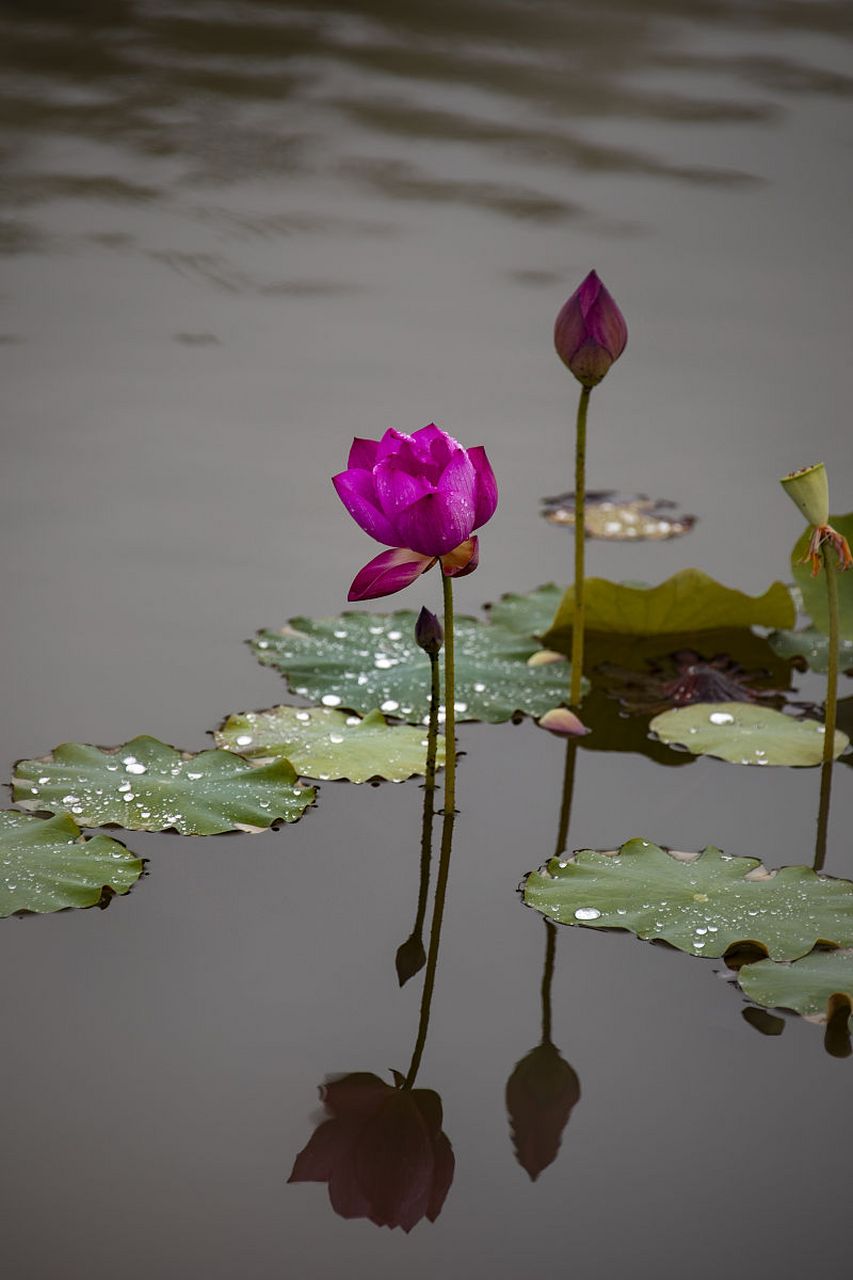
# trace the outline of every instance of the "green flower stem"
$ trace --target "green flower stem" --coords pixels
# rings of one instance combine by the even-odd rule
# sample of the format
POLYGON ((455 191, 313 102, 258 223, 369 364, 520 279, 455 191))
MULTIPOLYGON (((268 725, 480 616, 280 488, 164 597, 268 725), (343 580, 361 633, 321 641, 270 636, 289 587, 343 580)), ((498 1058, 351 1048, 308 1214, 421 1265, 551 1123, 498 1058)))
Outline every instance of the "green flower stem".
POLYGON ((574 557, 574 591, 572 637, 570 700, 571 706, 579 706, 581 702, 581 684, 583 664, 584 624, 584 563, 585 541, 585 477, 587 412, 591 388, 584 386, 581 391, 576 419, 574 557))
POLYGON ((422 824, 419 890, 415 924, 413 930, 413 937, 421 937, 426 913, 432 852, 432 832, 433 826, 438 729, 438 709, 440 698, 440 681, 438 655, 434 654, 430 656, 431 674, 431 694, 428 731, 424 802, 422 824))
POLYGON ((822 763, 821 770, 821 779, 816 842, 813 869, 819 871, 823 870, 826 855, 832 778, 833 761, 822 763))
POLYGON ((555 966, 557 930, 556 924, 545 918, 546 938, 546 951, 541 986, 542 1020, 542 1044, 551 1043, 552 1014, 551 1001, 551 990, 555 966))
POLYGON ((431 686, 427 744, 427 757, 426 762, 425 785, 428 792, 434 790, 435 786, 438 728, 438 709, 440 701, 440 679, 438 654, 429 654, 431 673, 431 686))
POLYGON ((813 867, 817 872, 823 868, 826 855, 836 727, 839 654, 839 610, 837 570, 832 547, 827 542, 822 549, 822 561, 826 580, 829 624, 827 677, 824 722, 823 761, 822 766, 816 847, 813 867))
POLYGON ((454 658, 454 616, 452 578, 442 573, 444 612, 445 699, 445 785, 444 814, 453 813, 455 809, 456 744, 455 725, 455 681, 454 658))
POLYGON ((436 884, 428 954, 420 1010, 417 1037, 408 1072, 402 1088, 412 1089, 420 1066, 426 1040, 436 975, 440 938, 449 874, 455 813, 453 808, 445 809, 442 827, 440 858, 436 884))
POLYGON ((822 549, 823 566, 826 579, 829 622, 829 636, 823 755, 824 765, 831 765, 834 758, 839 655, 839 608, 837 570, 833 557, 834 553, 830 544, 825 543, 822 549))

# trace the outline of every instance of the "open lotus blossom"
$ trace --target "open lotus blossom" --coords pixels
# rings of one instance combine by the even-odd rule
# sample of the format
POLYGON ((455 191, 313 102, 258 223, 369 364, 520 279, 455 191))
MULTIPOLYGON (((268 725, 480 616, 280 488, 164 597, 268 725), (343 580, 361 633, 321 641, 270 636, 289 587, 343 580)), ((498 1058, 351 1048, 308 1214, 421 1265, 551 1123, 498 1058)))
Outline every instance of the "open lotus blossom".
POLYGON ((433 423, 407 436, 391 427, 379 441, 355 438, 345 471, 333 477, 333 485, 348 511, 367 534, 390 548, 369 562, 355 577, 347 597, 351 601, 375 598, 398 592, 439 561, 446 576, 465 576, 478 566, 478 539, 471 535, 494 515, 498 499, 496 479, 482 445, 467 449, 433 423))
POLYGON ((555 325, 555 344, 558 355, 584 387, 593 387, 599 383, 624 350, 627 342, 627 328, 623 315, 595 271, 592 270, 560 310, 555 325))
POLYGON ((321 1092, 329 1118, 322 1122, 296 1160, 288 1182, 327 1182, 332 1209, 343 1218, 366 1218, 377 1225, 409 1231, 424 1217, 433 1222, 440 1212, 453 1179, 454 1158, 450 1142, 442 1130, 442 1106, 438 1095, 431 1090, 394 1087, 372 1073, 353 1073, 327 1083, 321 1092))

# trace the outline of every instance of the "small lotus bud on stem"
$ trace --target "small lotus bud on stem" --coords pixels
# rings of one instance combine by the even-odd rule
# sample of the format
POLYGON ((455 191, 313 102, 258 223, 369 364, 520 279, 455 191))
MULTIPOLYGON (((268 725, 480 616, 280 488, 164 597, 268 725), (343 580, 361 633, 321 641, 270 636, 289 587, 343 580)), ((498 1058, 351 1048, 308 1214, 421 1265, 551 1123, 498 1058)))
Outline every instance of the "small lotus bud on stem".
POLYGON ((623 315, 595 271, 591 271, 559 312, 555 325, 555 347, 560 358, 583 386, 589 388, 596 386, 604 377, 612 364, 623 352, 627 342, 627 328, 623 315))
POLYGON ((434 613, 423 607, 420 611, 415 627, 415 641, 429 656, 437 656, 443 646, 444 634, 440 621, 434 613))

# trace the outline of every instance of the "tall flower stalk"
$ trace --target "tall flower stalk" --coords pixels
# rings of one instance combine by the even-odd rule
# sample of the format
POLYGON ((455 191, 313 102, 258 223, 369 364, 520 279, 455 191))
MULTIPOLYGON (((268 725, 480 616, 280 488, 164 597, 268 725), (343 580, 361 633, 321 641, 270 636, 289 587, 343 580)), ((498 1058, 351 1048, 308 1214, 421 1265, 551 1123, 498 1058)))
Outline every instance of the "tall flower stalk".
POLYGON ((833 763, 835 755, 840 628, 839 603, 837 573, 853 567, 853 557, 846 539, 832 527, 829 521, 829 496, 827 475, 823 462, 794 472, 781 479, 782 486, 810 525, 810 535, 807 551, 801 563, 810 563, 813 578, 823 569, 827 595, 828 635, 828 655, 818 832, 814 866, 820 870, 825 859, 833 763))
POLYGON ((586 435, 588 406, 591 391, 604 377, 612 364, 624 351, 627 341, 627 327, 619 308, 595 272, 591 271, 559 312, 555 325, 555 347, 560 358, 582 385, 576 420, 575 469, 574 589, 571 662, 570 705, 580 705, 584 642, 584 583, 586 464, 586 435))

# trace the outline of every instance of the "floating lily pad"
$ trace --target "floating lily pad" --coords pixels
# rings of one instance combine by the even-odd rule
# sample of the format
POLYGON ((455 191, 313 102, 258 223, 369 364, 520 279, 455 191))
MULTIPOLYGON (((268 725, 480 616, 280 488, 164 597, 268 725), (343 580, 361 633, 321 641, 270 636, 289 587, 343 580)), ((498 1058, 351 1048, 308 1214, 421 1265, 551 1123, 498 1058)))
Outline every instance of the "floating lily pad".
POLYGON ((732 948, 749 944, 763 948, 773 960, 793 960, 808 953, 816 944, 853 945, 853 882, 828 878, 800 865, 769 872, 754 858, 728 856, 712 846, 697 854, 673 853, 644 840, 633 839, 614 851, 579 851, 570 859, 552 858, 545 868, 528 874, 523 889, 525 902, 558 923, 630 930, 643 940, 662 940, 693 955, 719 957, 732 948))
POLYGON ((491 622, 525 637, 540 637, 550 628, 559 605, 565 593, 565 589, 555 584, 544 584, 525 594, 507 593, 495 603, 487 606, 491 622))
MULTIPOLYGON (((430 697, 430 663, 414 639, 415 614, 406 610, 390 614, 348 613, 329 619, 296 618, 282 631, 261 631, 251 645, 260 662, 280 670, 293 693, 329 707, 339 707, 364 714, 376 708, 410 723, 427 723, 430 697)), ((458 720, 506 721, 519 712, 538 717, 565 698, 569 682, 569 667, 564 661, 540 667, 528 666, 528 660, 538 647, 536 643, 497 625, 483 623, 468 617, 457 617, 455 635, 456 712, 458 720)))
MULTIPOLYGON (((321 780, 345 779, 358 783, 377 778, 399 782, 426 771, 426 739, 424 728, 407 725, 389 725, 381 712, 374 710, 363 718, 326 707, 297 708, 292 706, 278 706, 267 710, 230 716, 214 735, 217 745, 227 750, 236 751, 249 758, 285 756, 300 775, 321 780)), ((437 761, 439 765, 444 764, 444 742, 439 738, 437 761)))
MULTIPOLYGON (((691 530, 697 521, 695 516, 677 514, 677 504, 667 500, 654 500, 643 494, 623 495, 615 491, 591 491, 586 494, 584 522, 586 537, 599 540, 618 541, 665 540, 683 535, 691 530)), ((575 527, 575 493, 568 493, 543 500, 543 516, 551 523, 562 526, 575 527)))
MULTIPOLYGON (((592 577, 585 582, 585 627, 591 631, 647 636, 681 632, 693 633, 711 629, 748 627, 756 625, 778 628, 794 626, 795 609, 789 590, 780 582, 773 583, 763 595, 754 597, 724 586, 697 569, 684 569, 655 587, 639 587, 592 577)), ((546 646, 564 652, 569 652, 573 614, 574 589, 569 587, 560 603, 553 624, 542 639, 546 646)))
POLYGON ((49 913, 73 907, 82 908, 95 905, 102 900, 105 889, 125 895, 142 874, 143 862, 117 841, 105 836, 84 838, 74 820, 66 813, 44 820, 17 811, 0 811, 0 918, 19 912, 49 913))
MULTIPOLYGON (((822 723, 811 719, 797 719, 768 707, 744 702, 701 703, 663 712, 651 721, 650 728, 662 742, 685 747, 694 755, 709 755, 737 764, 783 766, 813 766, 822 763, 824 735, 822 723)), ((849 745, 848 735, 836 730, 834 756, 839 756, 849 745)))
MULTIPOLYGON (((826 673, 828 666, 828 637, 814 626, 798 630, 783 629, 773 631, 768 637, 768 642, 778 656, 787 660, 800 660, 812 670, 819 673, 826 673)), ((853 674, 853 641, 841 638, 839 646, 839 661, 840 669, 848 674, 853 674)), ((853 571, 848 572, 853 576, 853 571)))
MULTIPOLYGON (((809 563, 803 563, 810 539, 811 530, 806 528, 792 549, 791 562, 794 579, 802 594, 803 608, 810 617, 814 628, 823 634, 828 633, 829 627, 827 592, 824 569, 813 578, 809 563)), ((836 572, 839 602, 839 630, 841 638, 853 643, 853 571, 836 572)), ((835 530, 850 541, 853 541, 853 513, 839 516, 831 515, 829 522, 835 530)), ((833 551, 832 556, 834 563, 836 557, 833 551)))
POLYGON ((262 830, 279 820, 295 822, 314 799, 314 789, 301 787, 291 763, 282 759, 258 768, 227 751, 211 750, 195 754, 183 753, 151 737, 139 736, 123 746, 108 750, 76 743, 63 744, 45 759, 18 762, 13 780, 14 801, 31 811, 70 812, 81 825, 89 827, 113 824, 132 830, 160 831, 173 828, 183 835, 209 835, 234 830, 262 830))
POLYGON ((738 972, 737 982, 748 998, 765 1007, 789 1009, 805 1017, 825 1023, 835 1011, 840 997, 850 1006, 853 1001, 853 950, 849 949, 817 950, 790 964, 780 964, 765 960, 743 966, 738 972))

